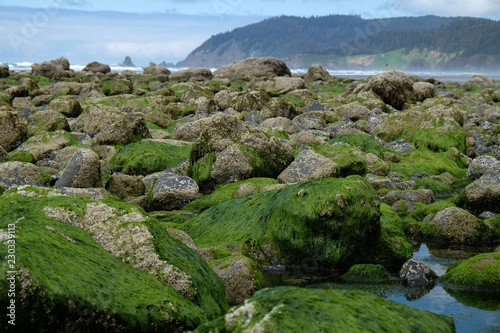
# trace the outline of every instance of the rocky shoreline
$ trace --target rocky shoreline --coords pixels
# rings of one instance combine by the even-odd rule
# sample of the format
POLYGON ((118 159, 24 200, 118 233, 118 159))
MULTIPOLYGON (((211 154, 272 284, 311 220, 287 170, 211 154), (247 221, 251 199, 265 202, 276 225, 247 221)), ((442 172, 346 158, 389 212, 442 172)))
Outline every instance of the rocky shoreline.
MULTIPOLYGON (((328 331, 366 329, 389 330, 402 324, 410 333, 415 325, 429 325, 425 331, 454 331, 453 319, 417 310, 365 293, 344 293, 288 287, 266 289, 262 272, 292 271, 307 275, 336 274, 347 280, 388 278, 396 276, 407 286, 425 286, 438 278, 424 263, 412 261, 412 242, 431 241, 447 244, 499 244, 500 233, 500 83, 479 74, 465 82, 441 82, 389 71, 361 80, 334 77, 317 64, 305 74, 292 74, 284 62, 274 58, 252 58, 216 69, 192 68, 171 73, 167 68, 150 64, 142 74, 124 70, 121 74, 111 72, 109 65, 93 62, 75 74, 65 58, 32 65, 32 73, 16 73, 0 65, 0 251, 7 254, 10 226, 15 226, 18 323, 26 329, 62 331, 72 328, 112 332, 141 331, 271 331, 273 327, 302 327, 310 318, 297 314, 302 307, 315 314, 319 324, 314 329, 328 331), (338 321, 346 306, 361 311, 372 302, 386 302, 391 311, 405 314, 398 320, 388 322, 389 310, 366 314, 351 322, 338 321)), ((453 265, 440 280, 449 288, 500 292, 500 252, 481 254, 453 265)), ((6 276, 14 270, 2 264, 0 275, 6 276)), ((7 295, 0 295, 0 305, 8 305, 7 295)), ((4 316, 0 324, 9 328, 4 316)))

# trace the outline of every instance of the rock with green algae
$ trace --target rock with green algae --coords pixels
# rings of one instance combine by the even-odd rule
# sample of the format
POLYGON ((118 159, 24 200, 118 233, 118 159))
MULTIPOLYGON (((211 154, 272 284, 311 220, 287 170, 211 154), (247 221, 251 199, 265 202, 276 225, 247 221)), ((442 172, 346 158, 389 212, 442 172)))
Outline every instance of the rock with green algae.
POLYGON ((226 201, 207 210, 178 227, 187 231, 199 247, 211 247, 229 244, 240 245, 248 244, 254 249, 262 249, 269 241, 281 262, 288 264, 296 264, 311 258, 322 268, 347 267, 357 263, 376 263, 381 262, 385 265, 401 265, 411 253, 406 253, 406 239, 397 240, 397 245, 392 242, 392 236, 381 226, 378 197, 365 180, 359 176, 351 176, 344 179, 327 178, 289 186, 282 189, 250 195, 226 201))
POLYGON ((358 264, 352 266, 346 273, 341 276, 341 281, 348 283, 363 283, 374 284, 387 282, 394 279, 391 275, 382 265, 376 264, 358 264))
POLYGON ((183 160, 188 160, 190 155, 191 145, 184 145, 178 146, 163 142, 147 141, 140 141, 142 142, 133 143, 126 146, 110 159, 109 166, 130 175, 146 175, 161 171, 178 166, 183 160))
MULTIPOLYGON (((0 253, 5 257, 8 248, 5 242, 8 228, 15 224, 16 260, 15 269, 8 268, 6 260, 0 266, 0 274, 5 277, 8 271, 17 270, 17 327, 23 331, 38 331, 42 328, 48 331, 57 331, 74 323, 82 330, 113 331, 158 331, 179 332, 197 327, 201 323, 221 315, 228 309, 222 282, 199 255, 169 235, 165 229, 136 206, 109 199, 92 201, 66 196, 55 190, 36 187, 24 187, 19 189, 12 189, 0 196, 0 253)), ((6 293, 0 297, 0 303, 6 306, 8 300, 6 293)), ((4 279, 0 282, 2 290, 8 290, 4 279)), ((7 327, 6 319, 2 318, 1 327, 7 327)))
POLYGON ((462 260, 449 267, 446 273, 439 280, 448 288, 454 290, 485 291, 500 293, 500 252, 495 252, 493 253, 482 253, 468 259, 462 260))
POLYGON ((194 332, 334 332, 455 332, 455 326, 452 318, 426 311, 419 310, 375 295, 364 291, 343 291, 300 288, 292 287, 263 288, 241 306, 231 308, 225 316, 199 326, 194 332))

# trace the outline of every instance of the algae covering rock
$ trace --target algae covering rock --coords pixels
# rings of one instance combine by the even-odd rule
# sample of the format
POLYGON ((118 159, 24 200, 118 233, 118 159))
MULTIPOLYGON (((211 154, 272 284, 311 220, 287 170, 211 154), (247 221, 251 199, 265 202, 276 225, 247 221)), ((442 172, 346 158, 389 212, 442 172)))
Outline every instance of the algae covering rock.
POLYGON ((476 244, 494 241, 496 234, 495 228, 489 222, 480 220, 466 210, 455 207, 448 207, 436 214, 428 226, 426 231, 427 237, 437 240, 463 244, 476 244))
POLYGON ((437 276, 433 270, 430 267, 426 265, 421 261, 412 258, 405 263, 402 268, 400 272, 400 278, 402 283, 407 286, 411 288, 416 287, 424 287, 433 282, 437 277, 437 276))
MULTIPOLYGON (((26 187, 17 190, 11 189, 0 196, 0 230, 15 229, 16 261, 14 269, 0 264, 0 275, 6 277, 8 271, 16 271, 18 297, 16 301, 16 329, 23 332, 72 330, 91 331, 181 332, 194 329, 200 324, 224 314, 228 307, 222 282, 199 255, 169 235, 165 229, 136 206, 108 199, 92 201, 66 196, 59 191, 37 187, 26 187)), ((1 257, 7 256, 8 246, 3 240, 0 244, 1 257)), ((8 304, 7 292, 0 296, 0 305, 8 304)), ((1 290, 8 290, 5 277, 0 283, 1 290)), ((7 328, 6 315, 0 321, 2 329, 7 328)))
POLYGON ((397 249, 393 248, 385 229, 381 228, 378 196, 365 180, 359 176, 351 176, 345 179, 327 178, 289 186, 282 189, 247 196, 230 200, 214 206, 179 226, 189 234, 199 247, 209 247, 229 244, 240 245, 250 245, 252 251, 261 249, 270 242, 279 260, 286 265, 295 265, 312 261, 314 268, 348 267, 357 263, 375 263, 380 262, 386 265, 400 265, 408 259, 407 254, 400 255, 405 244, 400 244, 397 249))
POLYGON ((236 61, 229 65, 221 67, 214 71, 213 74, 215 79, 225 78, 232 79, 240 77, 246 80, 250 80, 256 78, 272 78, 278 76, 291 76, 291 72, 284 61, 276 58, 266 57, 261 58, 250 58, 240 61, 236 61))
POLYGON ((407 102, 414 98, 415 98, 412 81, 411 80, 406 73, 399 71, 391 70, 368 78, 368 82, 364 88, 365 91, 372 91, 380 97, 385 103, 390 105, 396 109, 401 110, 407 102))
POLYGON ((366 264, 358 264, 352 266, 346 273, 341 276, 341 280, 346 283, 354 283, 375 284, 387 282, 392 280, 392 276, 382 265, 366 264))
POLYGON ((307 289, 292 287, 265 288, 258 292, 241 306, 231 308, 225 316, 199 326, 194 332, 342 332, 455 332, 455 326, 452 318, 426 311, 419 310, 375 295, 364 291, 349 291, 345 292, 333 290, 307 289))
POLYGON ((486 291, 500 293, 500 252, 495 252, 493 253, 485 253, 477 255, 471 258, 459 261, 448 269, 445 275, 441 277, 440 281, 444 283, 446 287, 455 290, 486 291))
POLYGON ((5 151, 9 152, 14 149, 27 139, 27 128, 26 126, 17 115, 15 112, 5 111, 0 110, 0 144, 4 149, 5 151))
POLYGON ((311 151, 303 151, 278 177, 278 181, 281 183, 287 183, 306 182, 312 179, 334 177, 339 176, 340 172, 339 167, 335 162, 328 158, 311 151))
POLYGON ((225 183, 253 177, 265 177, 276 178, 293 160, 293 148, 274 137, 268 138, 265 133, 231 115, 219 113, 209 118, 200 120, 201 130, 199 137, 193 145, 191 152, 189 174, 199 185, 211 182, 216 183, 225 183), (236 169, 231 168, 231 163, 235 157, 238 161, 236 169))
POLYGON ((40 173, 39 168, 31 163, 26 163, 15 161, 7 162, 0 164, 0 186, 7 188, 14 186, 18 186, 32 184, 37 184, 41 185, 41 183, 37 183, 40 173))
POLYGON ((500 169, 495 169, 497 170, 489 171, 471 184, 466 187, 464 191, 467 198, 467 206, 468 210, 479 214, 485 211, 491 211, 496 213, 500 213, 500 169))
POLYGON ((81 149, 75 153, 62 173, 60 178, 56 181, 55 187, 68 187, 85 188, 102 187, 101 172, 99 160, 99 157, 96 153, 89 149, 81 149))

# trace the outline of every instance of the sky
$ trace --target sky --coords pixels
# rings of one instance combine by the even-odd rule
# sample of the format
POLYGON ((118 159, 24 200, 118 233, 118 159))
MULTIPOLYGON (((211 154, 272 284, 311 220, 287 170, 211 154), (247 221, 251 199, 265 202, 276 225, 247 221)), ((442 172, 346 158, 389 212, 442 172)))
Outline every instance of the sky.
POLYGON ((182 60, 194 49, 213 35, 263 20, 268 17, 283 15, 306 16, 321 16, 333 14, 349 14, 360 15, 364 18, 377 18, 399 16, 415 16, 428 15, 481 17, 500 20, 500 0, 316 0, 254 0, 250 1, 236 0, 148 0, 135 1, 113 0, 18 0, 0 0, 0 62, 39 62, 64 56, 73 64, 86 64, 93 61, 115 64, 121 62, 128 54, 137 66, 146 66, 151 61, 158 62, 165 61, 175 63, 182 60))

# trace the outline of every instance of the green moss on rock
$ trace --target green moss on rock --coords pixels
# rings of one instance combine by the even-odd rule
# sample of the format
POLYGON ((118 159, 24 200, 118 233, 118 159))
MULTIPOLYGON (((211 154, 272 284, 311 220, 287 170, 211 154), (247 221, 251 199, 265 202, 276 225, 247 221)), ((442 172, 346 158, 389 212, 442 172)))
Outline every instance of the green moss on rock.
POLYGON ((351 176, 345 179, 327 178, 289 186, 283 189, 264 192, 226 201, 205 211, 199 215, 185 222, 181 228, 188 232, 199 247, 211 247, 229 244, 240 245, 248 244, 257 250, 270 241, 280 259, 287 264, 295 264, 312 258, 320 267, 347 267, 357 263, 375 263, 376 250, 384 250, 384 262, 399 262, 399 255, 386 248, 386 244, 379 241, 383 233, 380 225, 379 202, 378 196, 365 180, 359 176, 351 176))
MULTIPOLYGON (((18 277, 16 309, 17 315, 16 327, 22 331, 57 331, 69 323, 77 323, 82 330, 106 331, 111 327, 115 330, 148 331, 181 331, 194 328, 203 322, 223 314, 227 307, 222 283, 204 261, 193 251, 168 235, 164 227, 152 219, 130 223, 131 227, 146 227, 153 236, 155 252, 160 259, 188 274, 196 290, 196 296, 193 300, 182 294, 163 280, 145 270, 134 268, 102 247, 87 230, 77 226, 85 217, 90 202, 86 200, 65 196, 54 190, 29 186, 21 190, 12 189, 0 196, 0 228, 6 231, 10 224, 16 224, 16 268, 18 277)), ((121 211, 127 216, 132 217, 140 213, 137 206, 107 199, 98 203, 121 211)), ((0 265, 0 275, 5 276, 11 269, 5 260, 0 265)), ((7 243, 0 242, 0 253, 5 257, 7 250, 7 243)), ((6 292, 0 298, 2 306, 8 301, 6 292)), ((6 280, 2 279, 0 283, 2 290, 6 290, 6 280)), ((1 321, 2 328, 7 326, 4 316, 1 321)), ((129 224, 124 223, 123 228, 128 228, 129 224)))
POLYGON ((14 150, 9 153, 10 160, 13 161, 25 162, 34 164, 36 162, 35 157, 31 153, 20 150, 14 150))
POLYGON ((367 153, 371 153, 381 158, 383 157, 384 153, 391 151, 382 146, 376 139, 364 134, 352 133, 354 134, 347 134, 337 136, 327 142, 331 144, 338 142, 346 142, 353 146, 360 148, 363 152, 367 153))
POLYGON ((357 151, 361 154, 356 148, 345 146, 332 146, 324 145, 314 149, 315 152, 332 159, 339 167, 341 177, 346 177, 350 175, 359 175, 363 176, 367 174, 368 170, 366 162, 359 156, 353 153, 357 151))
POLYGON ((128 174, 142 175, 146 175, 165 170, 167 168, 171 168, 175 167, 185 160, 188 160, 191 148, 191 145, 183 146, 174 146, 167 143, 150 141, 141 141, 143 142, 133 143, 126 146, 118 153, 111 158, 109 166, 116 168, 118 170, 128 174))
POLYGON ((341 276, 341 280, 347 283, 363 283, 374 284, 386 282, 391 280, 392 278, 391 274, 381 265, 367 264, 358 264, 352 266, 346 273, 341 276))
POLYGON ((242 305, 231 309, 228 314, 213 321, 199 326, 194 332, 246 332, 251 331, 274 332, 441 332, 455 332, 455 326, 452 318, 426 311, 419 310, 375 295, 364 291, 349 291, 345 292, 333 290, 307 289, 291 287, 265 288, 259 291, 242 305))
POLYGON ((492 253, 486 253, 480 254, 468 259, 459 261, 448 269, 445 275, 441 276, 441 280, 447 288, 454 289, 461 289, 479 291, 489 291, 500 292, 500 252, 496 252, 492 253))

